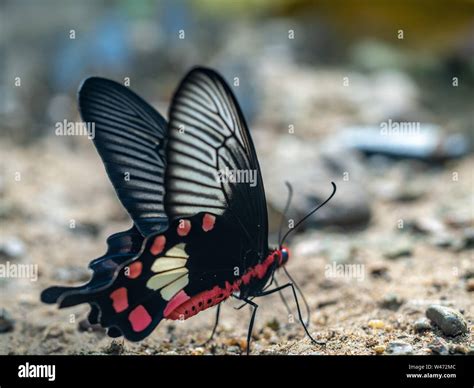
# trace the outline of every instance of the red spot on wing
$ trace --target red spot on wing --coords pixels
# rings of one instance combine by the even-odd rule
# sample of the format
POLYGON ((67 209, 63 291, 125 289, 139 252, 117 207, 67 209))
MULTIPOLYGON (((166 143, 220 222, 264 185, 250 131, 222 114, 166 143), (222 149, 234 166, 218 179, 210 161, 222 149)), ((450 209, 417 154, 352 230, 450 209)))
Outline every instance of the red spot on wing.
POLYGON ((206 232, 207 232, 213 229, 215 223, 216 217, 210 214, 205 214, 203 218, 202 225, 202 229, 206 232))
POLYGON ((188 220, 180 220, 179 224, 177 228, 177 234, 182 237, 188 235, 191 229, 191 222, 188 220))
POLYGON ((112 299, 113 303, 113 307, 116 312, 119 313, 127 309, 128 308, 128 304, 127 289, 124 287, 122 287, 117 289, 110 294, 110 298, 112 299))
POLYGON ((164 310, 163 315, 165 318, 174 310, 179 306, 190 299, 190 297, 186 294, 184 290, 182 290, 174 296, 168 303, 164 310))
POLYGON ((166 242, 166 237, 161 235, 161 236, 156 237, 150 249, 151 254, 156 256, 162 252, 165 246, 166 242))
POLYGON ((138 261, 136 261, 129 266, 129 269, 127 277, 131 279, 135 279, 135 278, 139 277, 142 271, 143 266, 142 262, 138 261))
POLYGON ((133 329, 135 332, 139 332, 145 329, 152 321, 152 319, 150 315, 147 311, 144 306, 140 305, 138 305, 135 309, 130 312, 129 316, 129 320, 131 324, 133 329))

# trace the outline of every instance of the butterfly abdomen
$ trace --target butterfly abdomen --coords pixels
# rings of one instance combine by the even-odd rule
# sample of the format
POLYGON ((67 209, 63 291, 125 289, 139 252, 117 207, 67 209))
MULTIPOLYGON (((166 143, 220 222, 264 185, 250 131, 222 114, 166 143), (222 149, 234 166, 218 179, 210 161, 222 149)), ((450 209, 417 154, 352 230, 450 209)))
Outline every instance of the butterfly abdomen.
POLYGON ((227 299, 234 293, 239 291, 242 286, 251 286, 252 281, 257 281, 262 279, 268 275, 269 271, 274 270, 275 264, 280 265, 281 263, 280 257, 277 251, 272 253, 262 262, 248 269, 243 276, 230 283, 226 281, 225 286, 223 287, 216 286, 209 290, 204 291, 196 295, 191 298, 182 291, 173 297, 168 304, 164 311, 164 318, 172 320, 185 320, 197 314, 202 311, 218 304, 227 299))

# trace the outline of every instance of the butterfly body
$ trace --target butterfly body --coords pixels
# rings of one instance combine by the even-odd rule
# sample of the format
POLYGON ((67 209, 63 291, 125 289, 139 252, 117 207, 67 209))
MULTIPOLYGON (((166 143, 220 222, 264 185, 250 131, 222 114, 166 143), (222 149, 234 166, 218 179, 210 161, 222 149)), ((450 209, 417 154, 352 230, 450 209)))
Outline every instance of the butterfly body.
POLYGON ((176 299, 183 302, 167 312, 165 308, 165 318, 172 320, 180 320, 187 319, 206 309, 214 306, 222 302, 230 297, 235 293, 239 293, 238 298, 254 296, 258 296, 258 292, 264 288, 260 285, 266 284, 271 275, 281 263, 281 254, 279 250, 275 250, 274 252, 269 254, 263 262, 247 270, 244 275, 236 279, 231 283, 226 281, 224 287, 216 286, 209 290, 204 291, 190 298, 183 292, 176 296, 176 299), (259 290, 255 293, 245 292, 245 290, 259 290))

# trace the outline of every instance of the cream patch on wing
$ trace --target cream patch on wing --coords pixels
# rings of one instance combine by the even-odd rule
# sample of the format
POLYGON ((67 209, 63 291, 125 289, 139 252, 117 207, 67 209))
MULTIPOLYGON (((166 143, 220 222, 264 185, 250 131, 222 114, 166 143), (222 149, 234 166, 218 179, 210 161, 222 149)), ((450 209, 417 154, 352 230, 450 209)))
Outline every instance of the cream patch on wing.
POLYGON ((187 259, 189 257, 185 251, 185 244, 183 243, 181 243, 173 247, 166 252, 164 256, 167 257, 183 258, 187 259))
POLYGON ((187 260, 188 259, 174 258, 170 258, 162 257, 162 258, 155 260, 151 268, 152 271, 156 273, 163 272, 178 268, 185 267, 187 260))
POLYGON ((171 300, 174 295, 175 295, 185 287, 189 282, 189 278, 187 274, 181 278, 178 279, 172 283, 162 289, 160 293, 161 293, 162 298, 168 301, 171 300))
POLYGON ((156 259, 152 265, 151 270, 157 274, 149 279, 146 285, 149 288, 153 290, 161 290, 160 293, 164 300, 169 300, 177 293, 185 287, 189 283, 188 270, 186 267, 186 263, 189 256, 185 252, 185 243, 180 243, 167 251, 163 256, 156 259))

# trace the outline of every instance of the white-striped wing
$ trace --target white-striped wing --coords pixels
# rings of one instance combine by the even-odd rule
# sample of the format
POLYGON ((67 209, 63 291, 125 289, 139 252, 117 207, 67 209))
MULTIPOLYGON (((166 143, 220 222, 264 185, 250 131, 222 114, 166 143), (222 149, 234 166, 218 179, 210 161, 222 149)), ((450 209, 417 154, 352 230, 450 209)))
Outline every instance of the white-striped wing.
POLYGON ((162 231, 166 225, 167 218, 164 209, 164 178, 166 165, 165 152, 165 146, 167 131, 167 124, 161 115, 137 95, 122 85, 113 81, 97 77, 93 77, 84 81, 79 91, 79 104, 82 117, 85 122, 95 125, 95 136, 93 140, 98 152, 104 163, 108 175, 115 189, 120 200, 134 221, 141 233, 145 236, 155 231, 162 231))
POLYGON ((167 157, 165 208, 170 219, 185 218, 201 212, 222 216, 238 223, 254 248, 259 252, 267 249, 267 211, 263 183, 254 147, 246 124, 237 102, 230 89, 220 75, 210 69, 194 68, 183 80, 174 96, 170 110, 169 134, 167 157))

